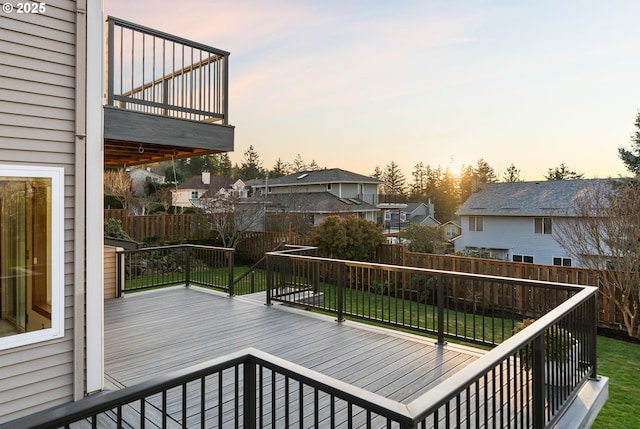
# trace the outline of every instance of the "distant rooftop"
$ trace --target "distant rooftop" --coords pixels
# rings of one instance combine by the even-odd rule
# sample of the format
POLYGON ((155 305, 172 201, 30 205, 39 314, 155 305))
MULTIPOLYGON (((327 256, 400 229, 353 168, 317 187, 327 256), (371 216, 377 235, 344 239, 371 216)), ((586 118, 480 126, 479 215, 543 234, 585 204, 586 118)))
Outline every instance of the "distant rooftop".
POLYGON ((587 189, 599 186, 607 186, 612 179, 579 179, 575 180, 561 180, 526 182, 482 183, 478 191, 471 194, 456 213, 460 216, 479 215, 539 216, 558 215, 565 215, 572 209, 574 199, 587 189))
POLYGON ((285 176, 272 179, 268 178, 268 185, 273 187, 278 186, 286 186, 304 184, 348 183, 357 183, 382 184, 383 182, 377 179, 337 168, 330 169, 302 171, 285 176))

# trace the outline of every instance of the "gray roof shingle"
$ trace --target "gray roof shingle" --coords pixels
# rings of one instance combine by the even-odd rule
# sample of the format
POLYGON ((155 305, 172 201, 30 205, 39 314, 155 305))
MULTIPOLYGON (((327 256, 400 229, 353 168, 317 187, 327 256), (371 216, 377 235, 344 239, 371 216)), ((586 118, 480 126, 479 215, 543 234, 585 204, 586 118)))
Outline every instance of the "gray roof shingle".
POLYGON ((480 215, 509 216, 521 216, 568 215, 571 211, 574 199, 587 189, 611 183, 611 179, 578 179, 576 180, 561 180, 526 182, 484 183, 480 185, 480 190, 472 194, 462 205, 456 214, 460 216, 480 215))
POLYGON ((289 212, 306 213, 343 213, 373 211, 379 211, 376 207, 361 200, 353 198, 346 199, 338 197, 328 192, 316 192, 314 193, 271 194, 267 197, 255 197, 254 200, 261 200, 267 203, 267 210, 272 212, 282 210, 289 212))
POLYGON ((359 183, 382 184, 383 182, 377 179, 337 168, 331 169, 317 170, 298 172, 285 176, 272 179, 268 179, 269 186, 284 186, 310 184, 343 183, 359 183))

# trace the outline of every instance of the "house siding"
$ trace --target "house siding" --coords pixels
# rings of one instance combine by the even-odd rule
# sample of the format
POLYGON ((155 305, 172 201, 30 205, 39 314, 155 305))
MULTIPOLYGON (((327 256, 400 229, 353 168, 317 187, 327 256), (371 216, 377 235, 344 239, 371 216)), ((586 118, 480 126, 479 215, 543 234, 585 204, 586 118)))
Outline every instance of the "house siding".
MULTIPOLYGON (((467 248, 480 248, 490 250, 497 258, 511 260, 513 255, 533 256, 533 263, 552 265, 554 256, 568 258, 567 252, 557 243, 552 234, 534 234, 534 217, 483 216, 483 231, 469 231, 469 216, 461 216, 462 227, 462 236, 455 241, 456 251, 461 251, 467 248)), ((575 267, 577 261, 573 261, 575 267)), ((553 222, 557 222, 557 217, 553 222)))
POLYGON ((0 138, 0 163, 65 167, 64 200, 64 254, 65 334, 63 338, 0 351, 0 423, 73 400, 74 345, 73 336, 74 257, 75 155, 75 62, 76 2, 57 0, 46 3, 46 14, 0 14, 0 138))

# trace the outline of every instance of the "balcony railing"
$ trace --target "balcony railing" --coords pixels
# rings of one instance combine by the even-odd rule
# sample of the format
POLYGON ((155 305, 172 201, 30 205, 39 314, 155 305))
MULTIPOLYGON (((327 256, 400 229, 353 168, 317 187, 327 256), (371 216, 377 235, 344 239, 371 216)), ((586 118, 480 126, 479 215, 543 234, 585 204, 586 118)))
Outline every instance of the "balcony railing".
MULTIPOLYGON (((596 344, 596 300, 597 288, 330 259, 314 257, 315 248, 300 247, 267 254, 268 303, 276 300, 334 312, 340 320, 347 316, 434 334, 441 345, 446 339, 490 346, 491 350, 410 403, 399 403, 253 349, 245 350, 125 389, 97 394, 79 401, 8 423, 11 428, 100 427, 98 421, 114 427, 144 427, 146 423, 168 428, 168 422, 178 427, 334 427, 447 428, 470 427, 538 428, 553 427, 583 386, 597 377, 596 344), (519 333, 512 335, 513 326, 524 317, 538 319, 519 333)), ((185 269, 190 272, 194 265, 186 264, 185 269)))
POLYGON ((118 297, 124 293, 173 285, 197 285, 219 289, 233 294, 234 249, 193 245, 178 245, 118 251, 118 297))
POLYGON ((229 53, 218 49, 112 17, 108 17, 107 50, 107 105, 153 114, 200 121, 228 123, 228 61, 229 53))

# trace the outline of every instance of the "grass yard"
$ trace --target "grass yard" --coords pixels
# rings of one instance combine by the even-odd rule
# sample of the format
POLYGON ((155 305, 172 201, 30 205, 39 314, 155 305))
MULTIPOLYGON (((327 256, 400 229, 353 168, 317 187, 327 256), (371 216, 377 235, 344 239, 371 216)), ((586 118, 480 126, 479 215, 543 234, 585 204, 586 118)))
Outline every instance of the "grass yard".
POLYGON ((599 336, 598 341, 598 373, 609 377, 609 399, 605 405, 594 423, 593 428, 603 429, 618 428, 636 428, 640 427, 640 375, 640 344, 627 342, 599 336))

